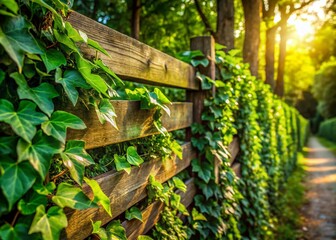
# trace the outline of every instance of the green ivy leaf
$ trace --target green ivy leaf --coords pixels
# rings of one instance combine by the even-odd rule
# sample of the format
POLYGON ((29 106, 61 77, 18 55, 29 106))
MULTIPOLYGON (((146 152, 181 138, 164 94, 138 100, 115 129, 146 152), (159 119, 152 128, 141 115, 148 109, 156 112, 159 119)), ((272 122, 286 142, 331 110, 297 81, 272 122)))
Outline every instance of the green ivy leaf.
POLYGON ((199 66, 200 65, 204 66, 202 67, 207 67, 209 63, 209 60, 205 58, 203 59, 192 59, 190 63, 195 67, 199 66))
POLYGON ((157 98, 160 102, 160 103, 165 104, 171 104, 171 101, 162 93, 160 89, 156 88, 154 88, 154 93, 156 94, 157 98))
POLYGON ((92 222, 92 221, 91 219, 93 229, 92 232, 92 234, 97 234, 101 240, 106 240, 108 239, 107 234, 105 230, 106 229, 101 228, 101 221, 92 222))
POLYGON ((16 113, 11 102, 4 99, 0 99, 0 121, 2 121, 9 124, 17 135, 23 138, 26 141, 30 143, 36 132, 36 126, 47 120, 47 118, 44 114, 35 111, 36 105, 29 101, 20 101, 18 109, 16 113))
POLYGON ((106 229, 109 239, 122 240, 127 240, 126 233, 125 229, 124 228, 121 224, 119 220, 115 220, 108 224, 108 227, 107 225, 106 229))
POLYGON ((171 150, 177 155, 180 160, 184 159, 183 158, 183 150, 180 144, 175 140, 171 142, 170 145, 171 150))
POLYGON ((37 207, 41 205, 47 206, 47 200, 48 202, 47 196, 38 194, 37 192, 33 191, 34 192, 25 197, 21 199, 20 200, 18 203, 18 208, 23 215, 30 215, 36 212, 37 207))
POLYGON ((87 43, 88 39, 87 35, 81 31, 80 30, 78 31, 74 28, 73 27, 69 22, 66 22, 65 25, 65 29, 67 30, 67 34, 69 38, 76 42, 83 42, 87 43))
POLYGON ((66 147, 64 152, 60 154, 64 164, 69 170, 72 178, 80 185, 82 185, 83 178, 84 176, 85 167, 89 165, 94 164, 94 162, 90 155, 85 151, 85 142, 83 141, 75 140, 71 140, 67 142, 66 147))
POLYGON ((139 167, 144 161, 138 154, 135 147, 133 146, 131 146, 127 148, 127 152, 126 156, 128 163, 131 163, 129 164, 137 166, 139 167))
POLYGON ((111 57, 107 51, 102 47, 101 46, 99 43, 91 39, 88 39, 87 41, 88 45, 97 50, 101 52, 107 56, 111 57))
POLYGON ((107 121, 108 122, 114 127, 117 129, 118 129, 115 118, 117 117, 114 108, 109 99, 103 98, 100 102, 98 106, 97 105, 96 103, 94 104, 96 112, 100 122, 103 124, 107 121))
POLYGON ((0 5, 4 5, 6 7, 12 12, 15 14, 17 14, 17 13, 19 9, 19 7, 15 0, 0 0, 0 5))
POLYGON ((58 185, 56 195, 52 197, 52 201, 60 207, 62 208, 67 207, 80 210, 86 209, 98 206, 90 200, 79 187, 75 187, 67 183, 62 183, 58 185))
POLYGON ((4 172, 0 178, 0 185, 2 189, 3 193, 8 201, 9 205, 9 209, 11 209, 15 202, 21 198, 32 186, 36 179, 36 173, 29 163, 29 162, 25 161, 20 163, 16 163, 2 159, 1 164, 4 170, 4 172))
POLYGON ((75 52, 75 53, 79 53, 78 47, 76 45, 66 34, 60 32, 54 28, 53 31, 55 37, 57 41, 64 45, 75 52))
POLYGON ((18 158, 19 161, 29 160, 30 163, 34 168, 40 175, 42 179, 45 179, 47 173, 48 173, 51 161, 53 155, 60 152, 61 148, 60 143, 52 137, 45 135, 40 129, 30 144, 22 139, 20 139, 17 146, 18 158))
POLYGON ((173 179, 172 179, 175 186, 175 187, 183 192, 186 192, 187 191, 187 187, 183 181, 179 178, 177 177, 173 177, 173 179))
POLYGON ((42 124, 41 127, 44 132, 49 136, 51 136, 55 138, 63 143, 65 143, 66 138, 66 134, 67 128, 78 129, 84 129, 87 127, 86 126, 82 120, 78 117, 74 115, 67 112, 61 111, 54 111, 50 119, 42 124))
POLYGON ((118 83, 122 85, 124 85, 123 81, 108 67, 103 63, 101 59, 97 59, 99 60, 94 60, 94 63, 98 66, 106 73, 111 76, 115 81, 116 79, 118 83))
POLYGON ((102 79, 99 75, 95 74, 92 73, 92 68, 93 70, 94 66, 90 61, 86 60, 79 55, 76 55, 76 61, 78 69, 81 74, 88 84, 91 86, 100 93, 101 93, 107 96, 106 92, 108 89, 108 87, 104 79, 102 79))
POLYGON ((62 52, 59 50, 53 48, 51 49, 47 49, 44 54, 41 55, 41 57, 46 67, 48 73, 53 70, 63 65, 65 66, 67 63, 66 59, 62 52))
POLYGON ((0 26, 0 43, 8 54, 17 65, 19 69, 20 73, 22 70, 25 53, 37 54, 41 54, 43 53, 35 40, 29 32, 30 25, 25 21, 24 17, 20 16, 16 17, 6 18, 2 22, 0 26))
POLYGON ((55 77, 55 81, 63 86, 65 92, 72 103, 75 106, 77 102, 79 95, 78 90, 77 92, 76 87, 78 87, 86 89, 90 89, 92 87, 91 86, 87 84, 85 80, 80 73, 76 70, 66 70, 62 78, 62 71, 59 67, 56 71, 55 77))
POLYGON ((8 11, 1 9, 0 10, 0 15, 11 17, 16 17, 16 15, 8 11))
POLYGON ((116 154, 114 154, 114 159, 116 167, 116 170, 119 171, 123 170, 127 172, 129 174, 131 171, 131 166, 127 160, 125 156, 120 156, 116 154))
POLYGON ((34 192, 35 190, 38 194, 42 195, 47 196, 51 194, 53 194, 53 193, 56 188, 56 186, 54 182, 50 182, 45 185, 44 185, 40 183, 36 182, 33 186, 34 192))
POLYGON ((194 159, 193 161, 192 159, 192 170, 193 172, 197 172, 198 176, 202 179, 207 183, 208 183, 211 177, 212 171, 211 167, 212 168, 210 164, 206 162, 207 163, 200 163, 198 159, 194 159))
POLYGON ((50 84, 45 82, 34 88, 30 88, 27 83, 23 75, 16 72, 9 75, 15 80, 19 87, 17 91, 20 98, 21 99, 27 99, 31 100, 36 103, 39 108, 50 117, 51 114, 54 110, 54 105, 52 101, 52 98, 54 98, 58 96, 58 94, 54 87, 50 84))
POLYGON ((102 206, 108 214, 112 217, 112 213, 110 204, 110 200, 102 190, 99 185, 98 182, 93 179, 84 178, 85 182, 89 185, 92 190, 94 195, 94 199, 93 202, 101 204, 102 206))
POLYGON ((43 239, 58 240, 60 235, 61 230, 67 226, 67 220, 66 216, 61 208, 54 206, 49 209, 47 213, 45 211, 45 207, 41 204, 37 209, 36 213, 30 228, 29 233, 30 234, 35 233, 39 233, 39 231, 42 235, 43 239))
POLYGON ((201 213, 198 212, 196 208, 193 208, 192 211, 192 217, 193 221, 207 221, 206 217, 201 213))
POLYGON ((15 151, 15 150, 18 138, 17 136, 9 136, 7 137, 0 137, 0 155, 8 155, 17 153, 15 151))
POLYGON ((2 240, 14 240, 31 239, 28 237, 28 229, 27 225, 21 223, 17 224, 13 227, 10 224, 6 223, 0 227, 0 236, 2 240))
POLYGON ((143 222, 142 215, 142 213, 139 208, 138 208, 134 206, 132 207, 126 211, 125 216, 126 219, 130 221, 130 220, 134 219, 138 219, 139 221, 143 222))

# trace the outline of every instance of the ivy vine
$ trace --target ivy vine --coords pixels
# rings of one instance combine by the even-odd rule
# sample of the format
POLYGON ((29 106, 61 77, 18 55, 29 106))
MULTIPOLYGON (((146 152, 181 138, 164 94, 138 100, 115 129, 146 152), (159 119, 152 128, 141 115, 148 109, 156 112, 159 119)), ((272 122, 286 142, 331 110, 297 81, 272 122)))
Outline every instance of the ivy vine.
MULTIPOLYGON (((62 106, 69 104, 74 106, 79 103, 93 106, 101 123, 108 123, 117 128, 115 119, 116 114, 110 100, 123 97, 129 100, 140 100, 142 108, 156 108, 154 125, 164 134, 168 134, 161 124, 161 109, 169 114, 169 109, 166 105, 171 103, 157 87, 152 92, 143 87, 132 89, 123 88, 124 82, 98 58, 88 59, 83 56, 79 47, 84 44, 108 56, 110 56, 98 43, 91 39, 82 31, 78 31, 65 21, 71 7, 59 0, 45 1, 41 0, 21 1, 9 0, 0 2, 0 91, 2 92, 0 100, 0 143, 1 147, 0 176, 0 238, 5 239, 21 239, 26 237, 30 239, 58 239, 62 229, 67 226, 67 219, 64 212, 65 207, 80 210, 102 206, 111 217, 110 201, 102 191, 96 181, 86 177, 85 168, 96 163, 85 149, 85 142, 78 140, 67 140, 66 133, 68 128, 80 130, 86 128, 85 123, 74 114, 58 109, 62 106), (93 195, 90 199, 81 189, 84 182, 91 187, 93 195), (68 180, 60 182, 60 177, 67 173, 68 180)), ((114 158, 116 170, 127 170, 132 165, 139 166, 143 161, 134 146, 128 146, 125 156, 115 155, 114 158)), ((181 153, 181 147, 175 142, 171 140, 171 146, 175 152, 181 153)))

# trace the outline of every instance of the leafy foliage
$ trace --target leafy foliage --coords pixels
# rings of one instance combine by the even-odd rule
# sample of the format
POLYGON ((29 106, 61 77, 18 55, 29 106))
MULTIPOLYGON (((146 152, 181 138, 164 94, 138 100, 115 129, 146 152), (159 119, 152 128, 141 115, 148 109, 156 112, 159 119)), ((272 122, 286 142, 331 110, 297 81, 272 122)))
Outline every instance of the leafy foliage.
POLYGON ((155 201, 159 201, 165 204, 163 209, 160 215, 160 221, 156 224, 152 234, 153 234, 154 239, 187 239, 187 227, 178 216, 178 213, 189 216, 189 214, 187 210, 184 205, 180 202, 181 198, 178 194, 174 192, 175 188, 186 190, 186 186, 181 180, 176 177, 174 179, 176 180, 171 180, 166 184, 162 184, 156 181, 154 177, 150 175, 149 181, 149 185, 147 186, 149 198, 149 203, 155 201))
MULTIPOLYGON (((104 194, 95 180, 85 179, 86 183, 92 188, 93 196, 91 200, 80 187, 64 182, 56 186, 49 178, 50 167, 55 165, 56 159, 61 159, 60 171, 69 172, 72 179, 81 186, 84 179, 85 167, 94 163, 91 157, 85 150, 85 142, 74 140, 67 141, 66 136, 67 128, 78 129, 86 128, 84 122, 76 116, 65 111, 59 110, 55 111, 55 103, 62 105, 60 96, 65 95, 74 106, 78 101, 80 94, 85 94, 98 101, 104 101, 109 103, 110 96, 108 90, 112 89, 99 74, 108 71, 112 78, 119 79, 115 74, 100 62, 99 64, 86 59, 82 55, 77 43, 86 43, 99 51, 106 53, 99 44, 87 38, 85 33, 79 32, 63 20, 69 9, 67 5, 57 0, 45 2, 41 0, 19 2, 13 0, 0 2, 0 12, 2 19, 0 26, 0 55, 2 60, 0 66, 0 87, 3 92, 0 101, 1 156, 0 167, 0 186, 1 190, 0 211, 0 236, 4 239, 30 238, 58 239, 63 228, 67 226, 67 220, 63 208, 84 209, 95 207, 101 204, 111 216, 109 197, 104 194)), ((115 117, 114 110, 111 104, 105 104, 103 112, 115 117)))
POLYGON ((335 75, 336 65, 336 60, 332 60, 324 63, 319 70, 315 76, 315 82, 312 91, 314 96, 318 101, 318 112, 325 118, 331 118, 336 117, 336 85, 335 81, 336 73, 335 75))
MULTIPOLYGON (((272 239, 277 217, 281 215, 278 208, 277 202, 280 190, 285 184, 296 163, 296 152, 302 148, 304 142, 305 122, 296 111, 290 108, 274 96, 268 86, 251 76, 247 66, 243 64, 240 58, 234 57, 235 51, 227 53, 217 51, 216 61, 217 65, 217 80, 213 82, 198 72, 198 77, 202 82, 203 89, 211 89, 213 84, 216 88, 216 93, 208 97, 204 102, 205 108, 202 114, 203 125, 193 124, 192 131, 196 137, 192 139, 192 143, 200 152, 199 158, 192 161, 192 169, 197 175, 195 182, 201 192, 195 196, 195 207, 189 220, 191 227, 188 232, 190 237, 201 239, 272 239), (241 179, 237 178, 230 167, 229 153, 227 147, 235 135, 239 135, 240 151, 236 160, 241 164, 241 179)), ((190 61, 193 57, 200 58, 199 54, 188 53, 186 59, 190 61)))
POLYGON ((336 134, 335 136, 336 128, 336 118, 331 118, 321 123, 318 134, 319 136, 329 140, 333 142, 336 142, 336 134))

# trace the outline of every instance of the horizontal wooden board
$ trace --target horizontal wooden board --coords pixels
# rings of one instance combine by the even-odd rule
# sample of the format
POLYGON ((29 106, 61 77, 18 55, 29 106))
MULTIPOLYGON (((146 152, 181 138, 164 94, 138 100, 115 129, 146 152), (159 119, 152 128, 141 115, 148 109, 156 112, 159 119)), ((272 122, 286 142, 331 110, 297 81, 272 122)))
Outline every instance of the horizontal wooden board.
MULTIPOLYGON (((67 110, 73 113, 85 121, 87 128, 83 130, 72 130, 68 131, 68 139, 73 139, 84 140, 86 143, 86 148, 88 149, 105 146, 111 144, 122 142, 159 133, 153 123, 153 117, 155 110, 144 110, 140 109, 140 102, 136 101, 131 101, 119 100, 117 101, 111 101, 117 115, 116 121, 118 129, 114 128, 110 123, 101 124, 93 108, 88 109, 83 106, 79 106, 75 108, 68 108, 67 110)), ((171 112, 170 116, 163 112, 162 121, 164 127, 169 131, 180 129, 188 127, 192 124, 192 103, 174 103, 169 106, 171 112)))
MULTIPOLYGON (((92 228, 91 221, 102 221, 102 225, 116 217, 132 206, 146 197, 146 188, 149 176, 152 175, 160 182, 164 182, 176 175, 176 174, 189 166, 191 161, 196 155, 189 142, 183 145, 183 160, 178 159, 175 155, 173 160, 168 160, 163 162, 159 159, 152 160, 144 163, 139 167, 132 167, 130 175, 123 171, 119 172, 113 171, 106 173, 95 178, 106 195, 110 197, 112 212, 112 219, 101 207, 97 209, 90 209, 78 211, 71 211, 67 213, 68 225, 62 238, 73 239, 83 239, 91 234, 92 228)), ((83 189, 90 197, 92 194, 90 189, 86 184, 83 189)))
MULTIPOLYGON (((111 57, 99 53, 99 56, 104 62, 108 66, 117 74, 122 78, 150 84, 154 84, 189 89, 199 89, 195 79, 195 72, 192 66, 174 58, 134 39, 118 32, 76 12, 72 12, 67 19, 75 28, 84 32, 92 39, 98 42, 109 53, 111 57)), ((96 57, 96 51, 83 45, 81 48, 84 53, 92 57, 96 57)))
POLYGON ((237 156, 240 150, 238 137, 234 137, 232 141, 228 147, 228 149, 230 153, 231 157, 230 155, 230 163, 232 164, 237 156))
MULTIPOLYGON (((138 220, 134 219, 130 221, 125 221, 121 224, 125 227, 128 240, 136 240, 139 235, 144 235, 158 222, 160 218, 160 214, 164 206, 163 202, 157 201, 150 205, 144 210, 142 212, 143 222, 138 220)), ((181 203, 187 207, 191 204, 196 193, 196 190, 193 179, 190 179, 186 182, 187 190, 185 193, 178 191, 176 192, 181 195, 181 203)))

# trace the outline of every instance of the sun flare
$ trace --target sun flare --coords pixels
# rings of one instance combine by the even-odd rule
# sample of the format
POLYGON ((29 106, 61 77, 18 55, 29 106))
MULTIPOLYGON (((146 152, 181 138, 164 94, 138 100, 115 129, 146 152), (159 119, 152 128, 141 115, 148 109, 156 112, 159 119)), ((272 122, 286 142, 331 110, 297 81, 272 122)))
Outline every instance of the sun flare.
POLYGON ((293 24, 295 28, 297 34, 299 38, 304 38, 310 35, 313 35, 314 31, 314 27, 312 26, 311 22, 304 21, 300 20, 296 20, 293 24))

